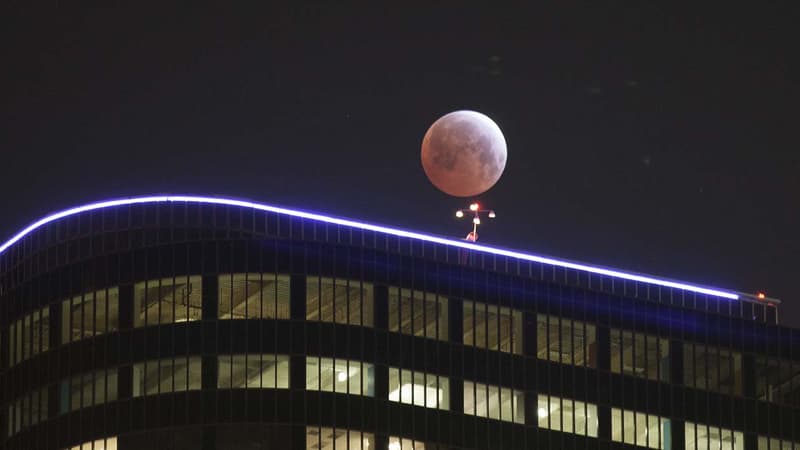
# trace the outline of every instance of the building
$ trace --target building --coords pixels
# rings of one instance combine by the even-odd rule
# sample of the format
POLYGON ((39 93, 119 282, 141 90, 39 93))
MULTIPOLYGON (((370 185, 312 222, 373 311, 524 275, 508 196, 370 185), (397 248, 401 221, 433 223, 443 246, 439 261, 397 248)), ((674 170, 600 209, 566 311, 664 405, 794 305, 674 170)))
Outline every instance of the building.
POLYGON ((777 325, 777 300, 581 264, 237 200, 176 196, 127 199, 87 205, 49 216, 31 225, 0 247, 0 349, 3 449, 393 449, 592 449, 631 448, 784 450, 800 449, 800 331, 777 325))

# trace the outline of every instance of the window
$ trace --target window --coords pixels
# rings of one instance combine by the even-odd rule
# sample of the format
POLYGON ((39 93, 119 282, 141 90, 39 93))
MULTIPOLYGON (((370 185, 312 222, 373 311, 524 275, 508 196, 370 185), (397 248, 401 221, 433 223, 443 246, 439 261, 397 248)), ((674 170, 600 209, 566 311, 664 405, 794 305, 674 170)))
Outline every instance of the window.
POLYGON ((514 309, 465 300, 463 304, 463 344, 472 346, 509 353, 522 354, 522 312, 514 309))
POLYGON ((75 446, 69 448, 69 450, 117 450, 117 437, 111 437, 109 438, 86 442, 82 444, 75 446))
POLYGON ((684 346, 684 385, 691 387, 736 395, 742 395, 742 373, 741 354, 727 349, 708 346, 686 342, 684 346))
POLYGON ((135 327, 191 321, 200 319, 202 310, 202 278, 196 275, 152 280, 136 283, 134 290, 135 311, 134 322, 135 327))
POLYGON ((374 368, 372 364, 349 360, 314 357, 306 357, 306 389, 310 390, 343 393, 370 396, 374 396, 374 368))
POLYGON ((423 442, 394 436, 389 436, 388 450, 446 450, 446 448, 436 444, 423 442))
POLYGON ((118 374, 117 369, 108 369, 76 375, 60 383, 60 410, 61 414, 80 409, 99 405, 107 402, 114 401, 118 398, 118 374))
POLYGON ((61 343, 65 344, 89 337, 117 330, 119 326, 119 291, 117 287, 100 290, 77 296, 62 302, 62 330, 61 343))
POLYGON ((261 354, 240 354, 238 355, 219 355, 218 360, 218 388, 232 389, 245 388, 289 388, 289 355, 261 354))
POLYGON ((169 358, 157 360, 152 360, 134 364, 133 369, 133 397, 201 389, 201 358, 197 356, 169 358))
POLYGON ((800 443, 797 443, 785 440, 781 440, 776 438, 772 438, 764 436, 758 436, 758 450, 800 450, 800 443))
POLYGON ((669 347, 668 340, 654 336, 637 333, 628 330, 610 329, 611 351, 611 372, 659 381, 669 381, 669 347))
POLYGON ((9 357, 10 367, 17 364, 49 349, 50 323, 49 308, 45 307, 28 314, 22 318, 13 322, 9 327, 9 357))
POLYGON ((219 319, 288 319, 290 315, 290 284, 288 275, 280 275, 269 273, 239 273, 219 275, 219 319))
POLYGON ((756 360, 756 398, 775 403, 791 406, 800 406, 800 362, 786 360, 759 356, 756 360))
POLYGON ((669 442, 669 437, 670 432, 668 420, 658 416, 637 412, 612 408, 611 414, 612 422, 612 441, 623 442, 629 444, 656 449, 666 449, 665 442, 669 442))
POLYGON ((430 408, 449 409, 449 381, 446 377, 403 369, 389 367, 389 400, 397 402, 430 408))
POLYGON ((684 434, 685 438, 685 450, 744 450, 744 441, 742 432, 710 426, 702 424, 696 424, 686 421, 684 434))
POLYGON ((25 394, 9 404, 8 409, 8 436, 15 434, 27 428, 47 419, 48 413, 48 389, 44 388, 25 394))
POLYGON ((508 388, 496 386, 492 386, 468 381, 464 381, 464 413, 481 417, 518 423, 524 423, 524 398, 522 392, 508 388))
POLYGON ((373 326, 373 285, 355 280, 344 280, 309 276, 307 282, 307 320, 329 322, 354 325, 373 326))
POLYGON ((545 395, 539 395, 537 405, 538 427, 547 429, 591 437, 597 437, 598 426, 597 411, 596 405, 585 402, 545 395))
POLYGON ((435 294, 393 287, 389 287, 389 331, 441 340, 448 341, 448 299, 435 294))
POLYGON ((596 326, 567 318, 544 315, 537 315, 537 358, 577 366, 596 367, 597 350, 596 335, 596 326))
POLYGON ((309 426, 306 430, 306 450, 369 450, 375 448, 374 434, 359 431, 321 427, 313 427, 309 426))

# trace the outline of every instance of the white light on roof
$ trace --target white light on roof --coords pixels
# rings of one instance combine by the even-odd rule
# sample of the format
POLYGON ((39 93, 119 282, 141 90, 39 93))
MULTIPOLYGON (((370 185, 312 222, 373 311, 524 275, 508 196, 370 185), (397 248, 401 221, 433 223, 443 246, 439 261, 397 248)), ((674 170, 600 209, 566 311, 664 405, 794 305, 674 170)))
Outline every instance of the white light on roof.
POLYGON ((233 199, 198 196, 148 196, 93 203, 65 210, 45 217, 27 227, 0 246, 0 254, 31 232, 44 225, 66 217, 84 212, 117 206, 150 203, 177 202, 215 204, 248 208, 344 226, 455 247, 558 267, 671 288, 731 299, 739 299, 739 295, 735 293, 668 280, 645 275, 634 274, 590 265, 481 245, 466 241, 455 240, 387 227, 313 213, 233 199))

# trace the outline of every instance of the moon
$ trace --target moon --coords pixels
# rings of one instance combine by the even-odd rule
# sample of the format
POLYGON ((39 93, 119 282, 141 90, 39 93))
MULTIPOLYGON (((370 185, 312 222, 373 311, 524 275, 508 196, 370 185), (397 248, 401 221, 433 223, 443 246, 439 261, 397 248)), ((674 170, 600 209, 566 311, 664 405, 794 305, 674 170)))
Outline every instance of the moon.
POLYGON ((424 136, 421 151, 421 160, 424 171, 431 183, 440 190, 450 195, 458 197, 471 197, 486 192, 498 181, 504 170, 507 158, 507 148, 505 139, 498 125, 488 117, 475 111, 461 110, 444 115, 433 123, 424 136))

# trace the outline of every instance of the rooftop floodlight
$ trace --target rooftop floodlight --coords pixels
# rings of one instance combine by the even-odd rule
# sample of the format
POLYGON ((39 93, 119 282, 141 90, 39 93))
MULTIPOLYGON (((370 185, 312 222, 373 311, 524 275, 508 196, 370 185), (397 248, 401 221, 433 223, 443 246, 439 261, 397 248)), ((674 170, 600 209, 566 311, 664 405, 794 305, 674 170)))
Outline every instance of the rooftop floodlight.
POLYGON ((479 207, 479 204, 477 203, 473 203, 469 205, 469 207, 470 211, 474 211, 472 212, 478 211, 479 207))
POLYGON ((492 210, 490 210, 488 214, 489 219, 490 218, 494 218, 496 217, 496 213, 492 210))
POLYGON ((465 215, 464 214, 462 210, 458 210, 457 212, 456 210, 456 216, 457 218, 461 218, 465 215))
POLYGON ((456 212, 456 218, 463 218, 467 214, 472 215, 473 230, 469 233, 467 235, 465 239, 470 242, 476 242, 478 237, 477 230, 477 226, 481 224, 480 214, 487 213, 488 217, 493 218, 497 216, 493 210, 480 209, 480 205, 478 202, 474 202, 468 205, 468 209, 461 209, 456 212))
POLYGON ((479 217, 474 217, 473 220, 473 224, 478 225, 480 225, 481 222, 479 217))

